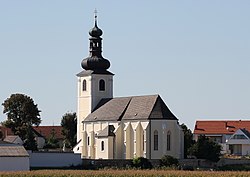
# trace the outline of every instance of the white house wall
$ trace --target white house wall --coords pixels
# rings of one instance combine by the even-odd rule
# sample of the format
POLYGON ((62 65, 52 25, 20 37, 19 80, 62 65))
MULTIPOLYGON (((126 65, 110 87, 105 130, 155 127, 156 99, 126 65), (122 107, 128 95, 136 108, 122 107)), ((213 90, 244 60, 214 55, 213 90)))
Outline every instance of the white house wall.
POLYGON ((243 144, 242 147, 242 155, 250 155, 250 144, 243 144))

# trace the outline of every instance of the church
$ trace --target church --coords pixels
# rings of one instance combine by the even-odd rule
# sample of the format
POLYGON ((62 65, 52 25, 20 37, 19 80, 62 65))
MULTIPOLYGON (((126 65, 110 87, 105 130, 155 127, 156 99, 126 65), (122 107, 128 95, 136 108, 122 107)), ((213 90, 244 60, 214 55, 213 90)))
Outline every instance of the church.
POLYGON ((97 24, 97 16, 95 16, 94 26, 89 32, 89 56, 81 61, 81 65, 83 69, 77 76, 78 82, 77 91, 78 89, 77 100, 78 104, 77 113, 77 144, 73 149, 75 153, 81 153, 81 158, 94 159, 132 159, 135 157, 144 157, 148 159, 159 159, 165 155, 170 155, 179 159, 183 158, 184 148, 184 138, 183 131, 180 126, 176 117, 169 109, 159 95, 134 96, 122 97, 113 97, 113 78, 114 74, 108 70, 110 66, 110 62, 102 56, 102 31, 97 24))

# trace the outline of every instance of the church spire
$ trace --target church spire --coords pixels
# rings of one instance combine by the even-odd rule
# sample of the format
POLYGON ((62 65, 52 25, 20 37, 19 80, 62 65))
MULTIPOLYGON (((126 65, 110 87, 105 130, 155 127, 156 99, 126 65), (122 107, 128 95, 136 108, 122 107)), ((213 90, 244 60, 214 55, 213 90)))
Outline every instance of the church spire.
POLYGON ((90 40, 89 49, 89 57, 83 59, 81 64, 83 69, 88 70, 99 71, 103 71, 107 70, 110 66, 110 62, 102 56, 102 40, 101 36, 103 33, 101 29, 97 27, 97 12, 95 9, 94 16, 94 27, 89 31, 89 35, 92 36, 88 39, 90 40))

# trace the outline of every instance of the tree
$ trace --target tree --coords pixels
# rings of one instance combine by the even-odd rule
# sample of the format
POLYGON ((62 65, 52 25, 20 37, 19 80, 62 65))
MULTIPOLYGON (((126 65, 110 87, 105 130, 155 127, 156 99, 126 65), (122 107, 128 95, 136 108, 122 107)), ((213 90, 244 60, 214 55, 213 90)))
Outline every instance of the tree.
POLYGON ((196 156, 198 158, 210 160, 216 162, 218 161, 220 156, 221 146, 217 143, 213 141, 209 140, 209 138, 203 135, 201 135, 198 139, 196 143, 190 148, 189 149, 190 154, 196 156))
POLYGON ((27 131, 26 136, 25 134, 24 147, 28 150, 37 150, 37 144, 35 140, 34 140, 35 138, 32 126, 31 128, 28 128, 27 131))
POLYGON ((178 166, 179 163, 177 158, 175 158, 169 155, 164 155, 160 160, 161 166, 166 166, 167 167, 174 166, 178 166))
POLYGON ((65 114, 64 114, 61 121, 61 125, 63 129, 62 128, 62 133, 65 139, 66 146, 72 148, 76 144, 76 140, 77 124, 77 120, 76 113, 67 113, 65 114))
POLYGON ((3 126, 10 128, 14 133, 14 134, 19 136, 22 140, 27 141, 26 145, 26 147, 33 147, 33 146, 27 145, 30 142, 34 141, 34 136, 33 131, 31 131, 33 125, 37 126, 41 123, 40 112, 41 112, 38 108, 36 104, 34 104, 34 102, 32 98, 23 94, 12 94, 10 97, 5 100, 2 104, 4 107, 3 113, 7 115, 7 120, 3 122, 3 126))
POLYGON ((187 128, 187 127, 184 123, 182 124, 181 125, 182 130, 183 128, 184 136, 184 158, 187 158, 188 153, 188 149, 196 142, 193 140, 193 135, 191 130, 187 128))
POLYGON ((49 138, 45 141, 47 141, 45 148, 47 148, 54 149, 59 148, 59 141, 56 137, 56 133, 54 128, 52 128, 49 138))

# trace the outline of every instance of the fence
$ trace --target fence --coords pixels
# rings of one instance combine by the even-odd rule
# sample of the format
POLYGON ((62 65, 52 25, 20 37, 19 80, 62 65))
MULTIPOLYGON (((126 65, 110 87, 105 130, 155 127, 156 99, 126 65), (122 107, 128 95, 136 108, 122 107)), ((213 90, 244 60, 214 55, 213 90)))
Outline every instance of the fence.
POLYGON ((81 156, 80 154, 75 154, 72 152, 33 152, 29 151, 30 159, 30 167, 51 167, 49 168, 58 167, 66 167, 77 166, 82 165, 82 161, 81 156))

